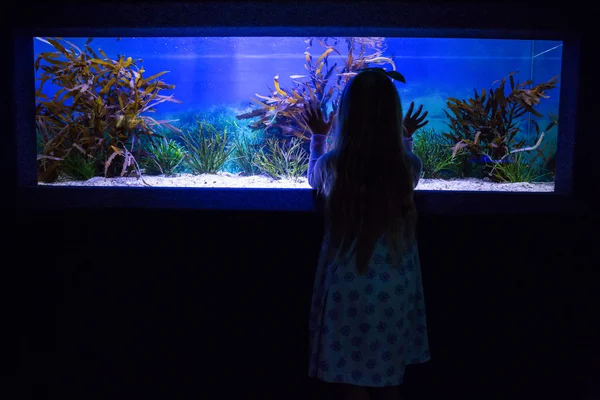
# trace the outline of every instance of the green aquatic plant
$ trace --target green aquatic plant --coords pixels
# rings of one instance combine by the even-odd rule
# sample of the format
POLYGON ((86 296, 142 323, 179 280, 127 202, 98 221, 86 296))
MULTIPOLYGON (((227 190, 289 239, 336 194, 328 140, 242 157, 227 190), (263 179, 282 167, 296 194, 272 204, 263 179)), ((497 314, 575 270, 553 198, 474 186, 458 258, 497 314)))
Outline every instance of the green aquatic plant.
MULTIPOLYGON (((541 172, 542 176, 539 180, 546 180, 551 181, 554 179, 556 159, 555 161, 557 144, 556 141, 556 134, 546 140, 545 138, 542 145, 535 149, 535 155, 530 156, 532 166, 536 166, 541 172)), ((556 126, 558 123, 558 116, 554 115, 551 115, 551 119, 556 126)), ((539 125, 535 124, 533 125, 536 127, 539 125)), ((533 153, 532 150, 529 154, 533 153)))
POLYGON ((546 131, 548 131, 554 126, 558 124, 557 116, 551 115, 551 121, 544 131, 540 132, 539 125, 534 121, 532 121, 535 128, 538 140, 535 144, 531 146, 514 149, 498 160, 493 160, 486 154, 487 162, 493 166, 487 175, 496 181, 507 182, 537 182, 551 179, 553 175, 549 167, 553 163, 554 151, 548 156, 546 156, 545 149, 547 143, 540 147, 546 131))
POLYGON ((197 117, 200 118, 205 122, 211 125, 216 129, 220 131, 228 130, 230 132, 239 130, 238 129, 236 114, 239 112, 231 106, 218 105, 214 105, 203 110, 202 114, 197 117))
POLYGON ((278 75, 274 77, 273 83, 274 89, 269 88, 271 94, 267 96, 259 95, 250 99, 260 107, 249 112, 237 115, 237 119, 247 119, 258 118, 248 126, 255 130, 264 130, 267 137, 276 137, 280 139, 299 138, 304 141, 309 141, 308 127, 298 118, 304 108, 304 104, 310 101, 315 101, 319 103, 322 111, 326 116, 329 109, 335 113, 338 107, 341 94, 348 80, 360 70, 376 65, 390 64, 393 70, 387 73, 392 78, 405 83, 404 77, 396 70, 394 62, 391 58, 382 56, 386 49, 384 38, 374 37, 357 38, 353 37, 343 38, 347 49, 346 55, 338 48, 342 39, 330 38, 309 38, 304 41, 308 44, 305 54, 305 74, 290 76, 294 85, 289 89, 281 88, 278 75), (325 50, 314 60, 310 51, 313 41, 318 41, 325 50), (341 59, 341 65, 330 62, 329 57, 333 54, 337 54, 341 59))
POLYGON ((121 55, 114 59, 108 57, 102 49, 93 50, 90 45, 92 38, 88 39, 83 49, 66 40, 58 38, 35 38, 53 47, 55 51, 39 53, 35 62, 35 70, 40 73, 39 84, 35 93, 36 101, 36 127, 41 143, 38 155, 38 181, 52 182, 57 178, 59 166, 74 148, 91 159, 105 160, 105 174, 112 177, 118 170, 124 176, 134 164, 128 158, 129 153, 139 158, 141 148, 137 139, 141 136, 154 134, 156 127, 161 126, 177 131, 168 121, 160 121, 144 114, 155 111, 156 106, 164 102, 180 102, 171 95, 162 95, 163 90, 173 90, 175 85, 170 85, 159 79, 166 71, 146 77, 141 58, 137 60, 121 55), (51 98, 42 91, 47 81, 60 88, 51 98), (128 167, 123 171, 123 164, 128 167))
POLYGON ((458 160, 453 156, 451 146, 444 139, 444 137, 435 132, 434 128, 425 128, 418 131, 414 134, 413 151, 422 161, 423 167, 422 178, 431 179, 447 177, 449 175, 454 175, 458 160))
POLYGON ((65 157, 60 165, 59 174, 71 180, 88 180, 97 175, 98 165, 98 160, 80 151, 72 151, 65 157))
POLYGON ((518 153, 511 162, 503 163, 499 162, 495 163, 491 174, 494 180, 502 182, 537 182, 542 181, 550 175, 544 172, 533 164, 523 153, 518 153))
POLYGON ((305 175, 307 171, 309 156, 302 147, 302 141, 298 138, 293 138, 289 143, 281 142, 274 138, 270 138, 266 140, 266 145, 255 154, 253 162, 261 172, 275 179, 287 178, 297 180, 305 175))
MULTIPOLYGON (((491 160, 499 160, 511 153, 512 149, 521 149, 525 144, 524 140, 516 140, 517 134, 521 131, 522 117, 529 114, 538 117, 543 117, 534 107, 539 104, 542 98, 548 98, 547 91, 555 88, 558 82, 556 77, 532 87, 527 87, 533 84, 531 80, 520 83, 515 81, 514 76, 519 71, 508 74, 510 92, 505 93, 507 77, 495 82, 498 86, 489 90, 482 89, 480 94, 474 88, 474 97, 467 100, 461 100, 449 97, 446 104, 449 110, 444 110, 449 122, 450 131, 442 134, 454 142, 453 154, 457 154, 462 148, 468 150, 477 162, 484 154, 489 156, 491 160)), ((538 140, 543 140, 543 131, 538 140)))
POLYGON ((196 127, 182 129, 182 132, 180 136, 186 150, 185 161, 194 174, 212 174, 216 173, 222 169, 228 160, 233 150, 233 146, 230 145, 226 129, 222 131, 215 129, 212 125, 200 120, 196 120, 196 127))
MULTIPOLYGON (((472 154, 466 149, 460 149, 453 155, 453 159, 454 175, 459 178, 481 177, 485 177, 485 170, 487 167, 486 163, 474 162, 472 154)), ((450 149, 451 154, 452 156, 452 149, 450 149)))
POLYGON ((142 157, 141 166, 146 174, 153 175, 158 175, 162 174, 167 175, 172 175, 176 173, 181 166, 183 160, 185 155, 183 147, 173 140, 160 139, 155 142, 154 141, 147 145, 142 157))
POLYGON ((234 169, 247 176, 256 175, 260 174, 262 172, 255 163, 254 160, 256 156, 263 144, 263 138, 256 132, 246 132, 241 128, 239 128, 232 142, 233 146, 232 157, 232 162, 234 169))

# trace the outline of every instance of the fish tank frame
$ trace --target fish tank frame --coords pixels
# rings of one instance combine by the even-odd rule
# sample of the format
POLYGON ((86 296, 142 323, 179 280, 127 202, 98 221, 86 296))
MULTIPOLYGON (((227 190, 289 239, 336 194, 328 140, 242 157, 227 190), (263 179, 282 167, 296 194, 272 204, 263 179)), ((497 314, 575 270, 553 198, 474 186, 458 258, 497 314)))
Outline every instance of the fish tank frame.
MULTIPOLYGON (((188 37, 192 36, 213 37, 253 36, 294 37, 326 36, 500 39, 553 40, 562 41, 561 82, 558 119, 558 129, 554 192, 520 192, 414 191, 419 212, 430 214, 515 213, 571 213, 576 203, 572 185, 574 178, 574 148, 577 125, 577 107, 579 80, 580 37, 572 31, 476 29, 443 27, 438 25, 448 11, 445 7, 411 4, 408 13, 421 18, 408 18, 409 25, 395 26, 390 7, 401 7, 393 3, 385 5, 374 3, 359 27, 352 27, 353 15, 349 8, 334 4, 323 4, 307 13, 299 8, 283 4, 274 11, 263 3, 204 3, 179 5, 154 3, 146 5, 137 12, 137 23, 121 15, 128 6, 116 5, 113 11, 103 11, 104 17, 84 19, 75 24, 68 16, 44 21, 39 15, 39 23, 19 27, 13 31, 13 53, 14 110, 12 114, 16 147, 17 175, 16 202, 19 207, 39 209, 88 208, 131 208, 308 211, 318 210, 319 202, 314 189, 250 188, 99 187, 38 186, 36 161, 34 56, 33 43, 35 37, 45 36, 68 37, 188 37), (339 18, 329 26, 318 27, 314 22, 317 10, 324 14, 338 13, 339 18), (262 22, 253 20, 253 15, 266 15, 262 22), (176 14, 173 8, 192 12, 176 14), (439 27, 418 28, 419 24, 439 27), (424 12, 429 23, 422 24, 424 12), (122 16, 111 19, 110 14, 122 16)), ((98 15, 94 3, 75 6, 78 15, 98 15)), ((476 12, 470 6, 464 6, 471 12, 476 12)))

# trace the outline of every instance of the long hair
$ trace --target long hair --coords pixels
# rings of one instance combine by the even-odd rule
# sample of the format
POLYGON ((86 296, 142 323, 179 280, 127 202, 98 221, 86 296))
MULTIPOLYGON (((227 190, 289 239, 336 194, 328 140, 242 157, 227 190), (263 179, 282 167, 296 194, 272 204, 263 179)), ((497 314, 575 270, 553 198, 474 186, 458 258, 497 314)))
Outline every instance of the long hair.
POLYGON ((403 143, 403 114, 399 95, 394 84, 384 71, 375 69, 362 71, 350 80, 342 94, 337 119, 337 136, 330 161, 326 168, 328 177, 322 189, 325 195, 325 213, 328 242, 324 257, 330 261, 338 261, 349 255, 354 256, 357 271, 360 275, 366 271, 376 245, 381 238, 385 238, 386 247, 394 265, 398 265, 403 254, 414 239, 417 216, 413 198, 413 185, 409 162, 405 154, 403 143))

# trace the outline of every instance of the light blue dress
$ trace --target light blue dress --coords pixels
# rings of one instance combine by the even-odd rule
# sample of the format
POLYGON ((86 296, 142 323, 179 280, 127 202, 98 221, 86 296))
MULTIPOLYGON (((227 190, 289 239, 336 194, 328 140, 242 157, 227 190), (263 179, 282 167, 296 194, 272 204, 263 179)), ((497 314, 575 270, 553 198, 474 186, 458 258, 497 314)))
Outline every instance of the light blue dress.
MULTIPOLYGON (((338 263, 320 263, 316 272, 309 325, 310 332, 310 359, 309 376, 326 381, 372 387, 395 386, 402 384, 406 365, 427 362, 430 358, 422 280, 417 244, 413 245, 404 255, 400 266, 393 267, 382 237, 377 243, 366 274, 357 275, 353 258, 349 257, 338 263)), ((322 182, 324 161, 318 159, 325 154, 325 136, 313 135, 311 141, 311 155, 309 165, 309 181, 314 187, 322 182)), ((415 187, 421 170, 421 161, 409 150, 409 158, 414 165, 415 187)), ((323 241, 323 250, 328 239, 327 231, 323 241)))

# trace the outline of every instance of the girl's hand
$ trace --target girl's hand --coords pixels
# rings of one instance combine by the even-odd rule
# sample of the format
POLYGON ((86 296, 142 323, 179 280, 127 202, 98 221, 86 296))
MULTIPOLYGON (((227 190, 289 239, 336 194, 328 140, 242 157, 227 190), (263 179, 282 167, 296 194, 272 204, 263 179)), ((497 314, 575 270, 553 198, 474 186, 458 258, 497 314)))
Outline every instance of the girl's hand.
POLYGON ((310 130, 312 134, 321 135, 328 135, 330 131, 333 122, 334 116, 334 111, 331 112, 328 119, 325 119, 318 103, 314 101, 309 101, 311 102, 304 103, 304 111, 300 114, 299 118, 310 130))
POLYGON ((421 128, 428 124, 429 120, 424 120, 428 114, 427 110, 420 117, 419 115, 422 111, 423 105, 421 104, 418 108, 414 114, 412 114, 414 106, 414 102, 411 103, 404 118, 404 136, 410 138, 416 131, 421 128))

